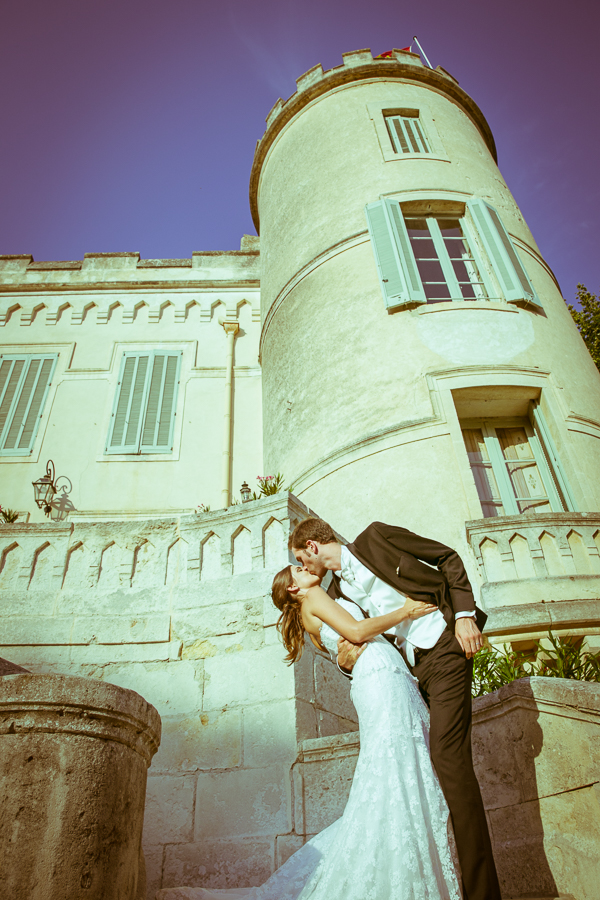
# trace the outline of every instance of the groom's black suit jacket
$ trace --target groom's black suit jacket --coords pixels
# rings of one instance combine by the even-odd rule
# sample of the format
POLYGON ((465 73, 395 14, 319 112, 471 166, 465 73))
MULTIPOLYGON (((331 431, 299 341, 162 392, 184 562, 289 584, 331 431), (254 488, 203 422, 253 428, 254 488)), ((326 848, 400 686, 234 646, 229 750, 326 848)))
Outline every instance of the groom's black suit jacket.
MULTIPOLYGON (((488 616, 476 607, 471 586, 462 561, 456 551, 440 543, 413 533, 406 529, 374 521, 348 546, 348 550, 364 565, 385 583, 413 599, 436 604, 441 611, 449 627, 454 630, 455 613, 476 611, 476 621, 481 630, 488 616)), ((339 577, 334 576, 327 592, 335 599, 343 596, 339 583, 339 577)))

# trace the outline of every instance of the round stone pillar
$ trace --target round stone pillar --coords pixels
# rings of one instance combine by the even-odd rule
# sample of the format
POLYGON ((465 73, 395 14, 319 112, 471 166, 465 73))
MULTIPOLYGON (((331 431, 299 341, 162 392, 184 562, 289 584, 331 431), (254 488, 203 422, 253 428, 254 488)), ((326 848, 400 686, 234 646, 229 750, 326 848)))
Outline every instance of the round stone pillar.
POLYGON ((157 711, 136 692, 88 678, 52 675, 22 674, 0 677, 0 895, 35 900, 137 900, 144 876, 140 859, 147 770, 160 742, 161 723, 157 711))

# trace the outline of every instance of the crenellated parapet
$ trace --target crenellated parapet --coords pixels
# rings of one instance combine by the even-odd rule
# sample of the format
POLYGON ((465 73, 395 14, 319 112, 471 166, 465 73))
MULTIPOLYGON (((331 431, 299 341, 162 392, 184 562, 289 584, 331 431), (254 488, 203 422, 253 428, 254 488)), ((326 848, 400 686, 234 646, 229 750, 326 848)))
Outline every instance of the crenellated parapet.
POLYGON ((296 80, 297 91, 286 100, 279 98, 270 111, 266 119, 267 128, 263 136, 257 143, 250 181, 250 203, 254 223, 258 233, 260 224, 258 205, 258 195, 262 166, 271 148, 286 125, 310 103, 327 93, 360 81, 393 80, 422 84, 446 95, 463 108, 480 132, 493 158, 497 159, 495 143, 491 130, 481 110, 468 94, 460 88, 457 80, 441 66, 433 69, 425 65, 418 54, 398 49, 393 49, 388 57, 373 57, 369 48, 342 53, 343 65, 325 71, 320 64, 314 66, 296 80))
POLYGON ((106 324, 120 314, 122 324, 134 324, 144 314, 149 324, 159 324, 170 308, 175 323, 182 324, 194 317, 202 322, 210 322, 217 303, 226 305, 228 318, 237 318, 240 307, 247 302, 252 308, 254 322, 260 319, 258 299, 259 279, 258 237, 244 236, 241 250, 228 252, 196 252, 188 259, 141 259, 139 253, 86 253, 83 260, 35 262, 31 255, 0 256, 0 327, 16 321, 24 327, 43 320, 48 325, 65 324, 80 325, 93 319, 98 324, 106 324))

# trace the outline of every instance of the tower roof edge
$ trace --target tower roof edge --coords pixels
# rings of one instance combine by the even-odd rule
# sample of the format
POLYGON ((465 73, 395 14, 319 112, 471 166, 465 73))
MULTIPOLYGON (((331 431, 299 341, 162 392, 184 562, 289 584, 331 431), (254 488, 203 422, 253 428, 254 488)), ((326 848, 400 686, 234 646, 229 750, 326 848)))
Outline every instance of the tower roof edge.
POLYGON ((418 55, 405 50, 393 50, 388 58, 373 58, 368 48, 343 54, 343 65, 324 71, 319 63, 297 79, 297 91, 285 101, 279 99, 268 115, 265 133, 257 143, 250 178, 250 204, 253 221, 258 234, 260 227, 257 198, 261 169, 268 152, 281 130, 313 100, 345 84, 381 78, 386 80, 413 81, 443 92, 460 105, 478 128, 495 161, 498 161, 494 137, 482 111, 475 102, 459 85, 457 80, 439 65, 435 70, 425 66, 418 55))

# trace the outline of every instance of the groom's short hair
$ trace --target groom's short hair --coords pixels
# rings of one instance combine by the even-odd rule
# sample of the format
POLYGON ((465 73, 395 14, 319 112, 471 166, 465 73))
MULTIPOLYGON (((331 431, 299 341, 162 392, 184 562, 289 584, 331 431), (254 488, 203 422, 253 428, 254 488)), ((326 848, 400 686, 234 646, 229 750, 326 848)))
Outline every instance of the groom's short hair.
POLYGON ((329 524, 320 518, 314 517, 309 517, 300 522, 295 528, 288 542, 289 549, 305 549, 309 540, 322 544, 337 542, 337 537, 329 524))

